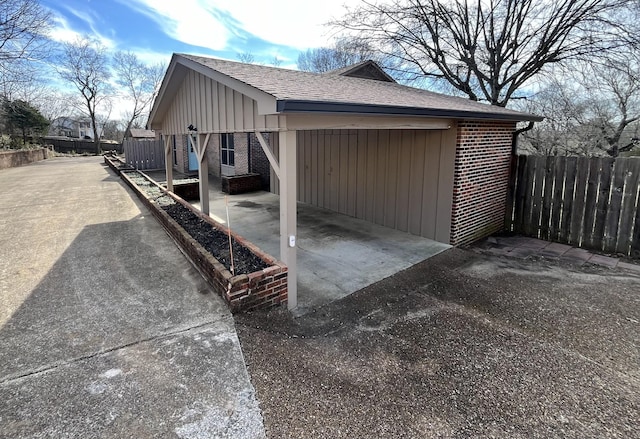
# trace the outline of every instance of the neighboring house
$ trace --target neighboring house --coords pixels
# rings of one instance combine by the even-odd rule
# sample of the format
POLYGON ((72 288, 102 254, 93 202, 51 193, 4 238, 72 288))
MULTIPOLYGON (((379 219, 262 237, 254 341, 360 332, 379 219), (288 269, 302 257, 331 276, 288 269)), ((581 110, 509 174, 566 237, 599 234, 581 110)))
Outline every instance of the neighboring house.
POLYGON ((89 118, 60 117, 53 120, 50 125, 48 135, 51 136, 64 136, 73 138, 88 139, 93 139, 94 135, 92 125, 89 118))
POLYGON ((397 84, 372 61, 323 74, 318 74, 182 54, 174 54, 151 112, 148 125, 164 138, 167 158, 174 149, 174 166, 184 170, 190 154, 203 171, 209 168, 214 175, 251 172, 251 144, 259 144, 271 164, 271 190, 281 195, 281 258, 290 268, 290 289, 295 277, 295 247, 296 201, 307 203, 378 224, 453 245, 468 243, 503 229, 512 154, 512 143, 517 121, 540 121, 541 117, 397 84))
POLYGON ((51 121, 47 135, 52 136, 77 137, 76 133, 78 132, 77 123, 75 119, 67 117, 59 117, 51 121))
POLYGON ((125 135, 125 139, 132 140, 156 140, 156 134, 153 130, 130 128, 125 135))

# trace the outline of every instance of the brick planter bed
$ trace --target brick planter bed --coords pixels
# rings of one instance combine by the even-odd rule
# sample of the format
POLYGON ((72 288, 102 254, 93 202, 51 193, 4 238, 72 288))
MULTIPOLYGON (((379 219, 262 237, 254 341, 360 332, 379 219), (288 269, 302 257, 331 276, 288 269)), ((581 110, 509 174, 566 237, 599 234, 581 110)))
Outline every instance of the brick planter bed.
POLYGON ((215 291, 225 299, 232 312, 248 311, 273 307, 287 302, 287 267, 240 236, 232 232, 235 274, 231 274, 228 247, 228 228, 200 212, 181 198, 163 188, 141 172, 129 169, 121 161, 105 155, 105 161, 134 191, 174 240, 181 250, 204 277, 215 291), (220 250, 217 259, 208 249, 211 245, 219 249, 226 247, 226 253, 220 250), (255 271, 247 270, 258 267, 255 271), (176 221, 174 217, 178 218, 181 222, 176 221), (186 229, 192 230, 190 234, 186 229))
POLYGON ((241 174, 243 175, 227 176, 221 176, 221 187, 222 191, 231 195, 261 190, 262 188, 262 180, 260 174, 241 174))
POLYGON ((173 193, 183 199, 188 201, 192 201, 199 200, 200 197, 199 192, 199 179, 181 179, 173 181, 173 193))

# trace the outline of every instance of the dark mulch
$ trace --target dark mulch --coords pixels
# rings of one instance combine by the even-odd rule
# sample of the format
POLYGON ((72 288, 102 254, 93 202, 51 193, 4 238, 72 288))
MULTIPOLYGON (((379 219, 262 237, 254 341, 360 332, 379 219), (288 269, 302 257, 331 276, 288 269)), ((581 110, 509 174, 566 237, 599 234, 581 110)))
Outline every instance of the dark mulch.
MULTIPOLYGON (((182 228, 217 259, 221 263, 228 269, 230 269, 230 256, 228 235, 215 228, 179 203, 161 206, 182 228)), ((239 243, 232 237, 232 242, 234 269, 234 274, 246 274, 264 269, 269 266, 267 264, 239 243)))
POLYGON ((236 275, 247 274, 267 268, 268 264, 240 244, 232 237, 233 260, 234 270, 231 270, 231 261, 228 235, 205 221, 193 212, 163 193, 160 189, 137 172, 127 172, 127 176, 139 186, 151 198, 194 239, 217 260, 236 275))

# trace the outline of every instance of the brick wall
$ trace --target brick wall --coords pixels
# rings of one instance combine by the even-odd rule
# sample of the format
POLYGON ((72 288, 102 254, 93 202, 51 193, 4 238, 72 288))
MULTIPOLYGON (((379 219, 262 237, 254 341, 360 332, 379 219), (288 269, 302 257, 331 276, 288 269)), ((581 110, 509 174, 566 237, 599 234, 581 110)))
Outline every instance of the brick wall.
POLYGON ((223 176, 221 179, 221 187, 222 191, 231 195, 262 190, 262 185, 261 176, 258 174, 240 174, 242 175, 230 176, 223 176))
POLYGON ((472 242, 504 229, 505 208, 510 172, 512 135, 515 128, 515 122, 478 121, 461 121, 458 126, 456 149, 451 234, 450 241, 453 246, 472 242))
POLYGON ((188 148, 186 135, 177 134, 175 135, 176 149, 176 161, 175 168, 180 172, 184 173, 188 173, 188 148))
MULTIPOLYGON (((260 174, 262 182, 262 188, 265 190, 269 190, 270 182, 270 164, 265 154, 254 133, 250 133, 248 136, 250 155, 249 172, 260 174)), ((266 140, 269 144, 270 135, 269 133, 262 133, 266 140)))
POLYGON ((208 145, 207 155, 209 174, 219 178, 221 174, 220 171, 220 134, 211 134, 208 145))
POLYGON ((235 171, 236 175, 245 174, 250 173, 249 166, 249 151, 248 138, 246 133, 235 133, 234 136, 235 162, 235 171))

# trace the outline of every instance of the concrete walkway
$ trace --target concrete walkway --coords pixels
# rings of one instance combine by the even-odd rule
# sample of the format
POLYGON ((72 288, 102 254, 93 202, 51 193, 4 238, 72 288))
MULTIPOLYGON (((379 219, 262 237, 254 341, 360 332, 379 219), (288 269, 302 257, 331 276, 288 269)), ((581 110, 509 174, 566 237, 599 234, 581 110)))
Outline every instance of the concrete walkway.
POLYGON ((97 157, 51 159, 27 166, 0 171, 0 369, 0 438, 64 437, 68 438, 177 437, 264 438, 262 419, 249 378, 231 316, 222 300, 209 293, 208 287, 156 222, 97 157))

